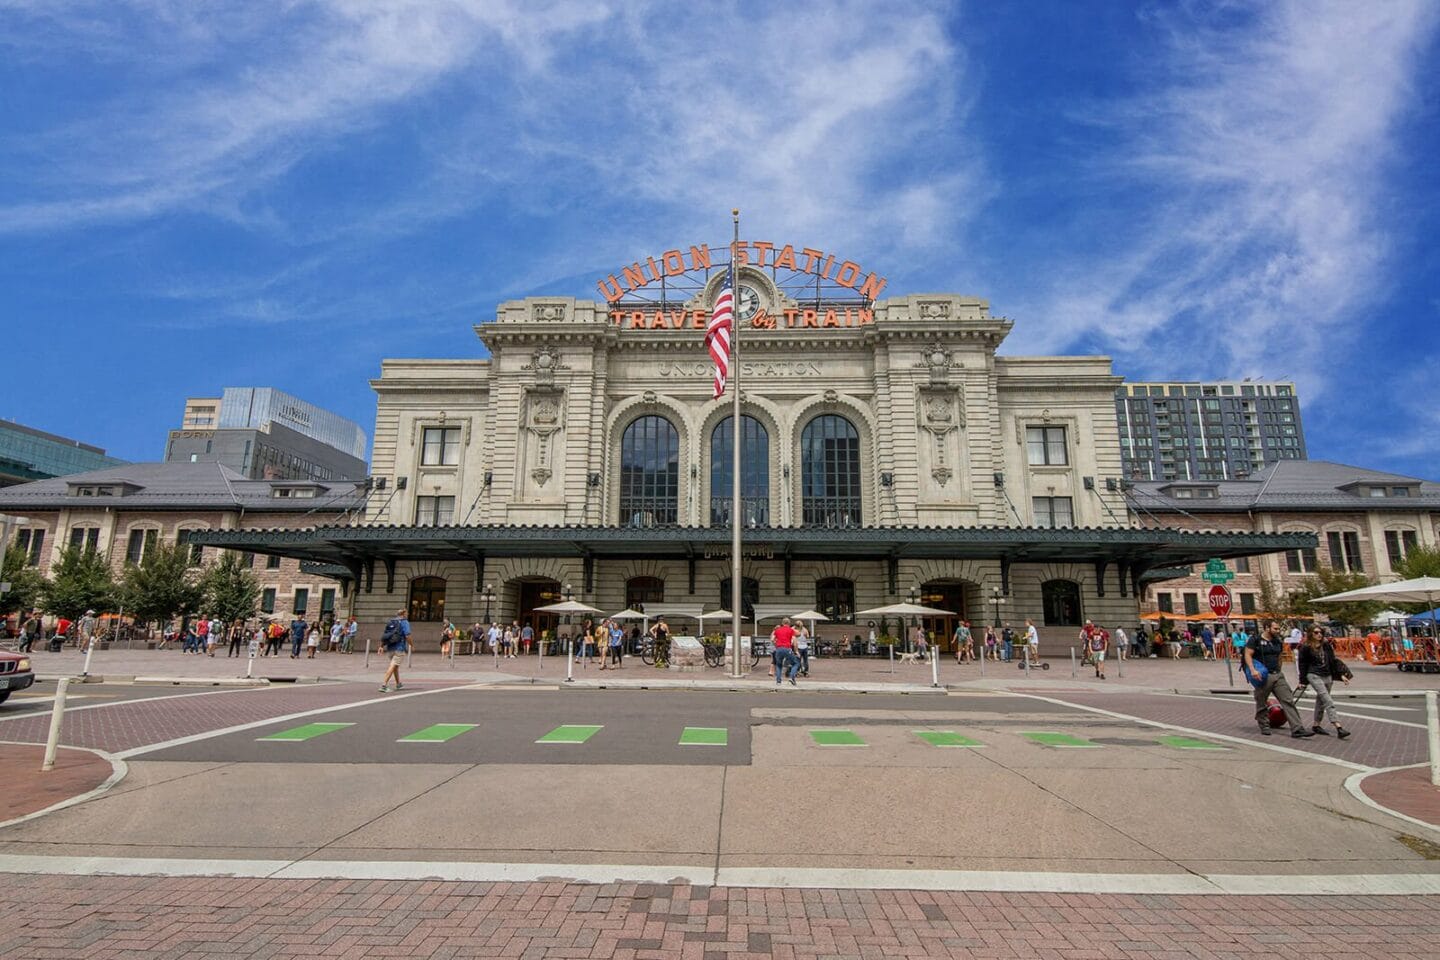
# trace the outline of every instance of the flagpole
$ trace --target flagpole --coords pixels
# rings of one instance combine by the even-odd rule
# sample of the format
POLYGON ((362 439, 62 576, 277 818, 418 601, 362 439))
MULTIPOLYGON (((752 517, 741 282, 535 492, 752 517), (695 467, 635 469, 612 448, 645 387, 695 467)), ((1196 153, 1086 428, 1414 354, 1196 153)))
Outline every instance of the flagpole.
POLYGON ((739 312, 739 279, 737 263, 739 236, 738 224, 740 210, 732 208, 733 240, 731 251, 732 300, 735 304, 730 333, 730 387, 732 391, 732 505, 731 514, 732 536, 732 584, 731 597, 733 652, 731 677, 737 679, 741 677, 741 639, 743 623, 742 602, 742 537, 741 492, 742 446, 743 434, 741 416, 739 340, 740 319, 739 312))

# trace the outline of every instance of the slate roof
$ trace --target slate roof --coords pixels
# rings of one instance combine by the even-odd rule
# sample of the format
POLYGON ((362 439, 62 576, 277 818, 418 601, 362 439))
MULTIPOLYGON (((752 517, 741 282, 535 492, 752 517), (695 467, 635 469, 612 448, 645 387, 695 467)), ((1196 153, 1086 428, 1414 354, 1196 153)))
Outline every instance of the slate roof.
POLYGON ((1440 510, 1440 484, 1407 476, 1320 460, 1281 460, 1242 480, 1202 481, 1132 481, 1128 493, 1132 507, 1143 516, 1144 512, 1164 512, 1209 513, 1255 511, 1286 512, 1381 510, 1392 511, 1440 510), (1215 498, 1175 498, 1175 489, 1211 487, 1218 491, 1215 498), (1409 487, 1410 496, 1370 497, 1369 486, 1409 487))
POLYGON ((251 480, 218 463, 159 462, 130 464, 0 488, 0 512, 21 513, 27 510, 62 509, 69 507, 120 507, 127 510, 231 510, 238 509, 289 512, 309 512, 324 504, 323 512, 342 511, 364 501, 363 482, 350 480, 321 481, 251 480), (276 498, 272 492, 278 487, 315 486, 315 496, 300 498, 276 498), (82 495, 78 488, 126 485, 124 495, 104 496, 82 495))

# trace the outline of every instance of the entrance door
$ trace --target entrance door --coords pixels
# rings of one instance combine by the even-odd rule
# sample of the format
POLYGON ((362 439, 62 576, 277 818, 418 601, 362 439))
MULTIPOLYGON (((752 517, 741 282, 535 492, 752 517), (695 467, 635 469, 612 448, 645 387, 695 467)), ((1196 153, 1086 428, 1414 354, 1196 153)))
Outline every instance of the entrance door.
POLYGON ((561 584, 557 581, 548 579, 535 579, 519 581, 519 602, 518 606, 521 624, 529 623, 533 627, 537 640, 543 636, 546 630, 550 630, 552 638, 559 636, 560 615, 546 612, 537 612, 535 608, 562 602, 561 584))
POLYGON ((965 606, 965 581, 933 581, 922 586, 920 604, 933 608, 954 611, 955 615, 928 617, 922 618, 922 625, 928 634, 933 634, 935 642, 942 651, 954 653, 953 634, 961 620, 969 619, 965 606))

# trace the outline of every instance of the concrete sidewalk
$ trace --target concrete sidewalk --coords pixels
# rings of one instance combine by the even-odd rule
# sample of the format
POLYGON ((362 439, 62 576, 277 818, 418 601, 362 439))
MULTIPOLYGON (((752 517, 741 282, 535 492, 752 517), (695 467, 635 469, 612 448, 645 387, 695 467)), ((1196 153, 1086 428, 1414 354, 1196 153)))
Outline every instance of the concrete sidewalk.
MULTIPOLYGON (((940 659, 939 683, 946 688, 1007 690, 1076 689, 1147 691, 1188 691, 1231 688, 1243 692, 1248 689, 1238 667, 1228 672, 1224 661, 1142 659, 1107 663, 1107 680, 1097 680, 1090 668, 1072 664, 1067 657, 1047 660, 1051 669, 1024 671, 1015 663, 957 664, 952 657, 940 659)), ((232 680, 246 676, 247 659, 190 655, 171 650, 122 650, 98 651, 92 659, 91 673, 112 680, 141 677, 198 681, 232 680)), ((470 656, 447 659, 433 653, 414 654, 405 678, 489 682, 563 683, 566 676, 566 660, 559 658, 470 656)), ((799 683, 816 690, 839 684, 838 689, 930 688, 933 674, 929 663, 890 663, 883 659, 848 658, 812 658, 810 676, 799 683)), ((372 652, 367 670, 364 654, 321 653, 314 659, 290 659, 288 655, 254 660, 253 676, 286 682, 328 680, 378 682, 385 665, 384 657, 372 652)), ((734 687, 726 667, 687 672, 658 670, 631 656, 621 669, 600 670, 598 662, 575 662, 572 672, 576 682, 653 686, 658 679, 668 685, 734 687)), ((1388 693, 1440 688, 1440 675, 1402 673, 1392 666, 1376 667, 1362 662, 1351 664, 1356 680, 1342 691, 1388 693)), ((38 677, 80 676, 85 656, 73 650, 56 654, 41 652, 32 655, 38 677)), ((738 683, 758 687, 773 682, 767 674, 768 663, 763 660, 738 683)), ((1286 664, 1286 673, 1295 681, 1293 664, 1286 664)))

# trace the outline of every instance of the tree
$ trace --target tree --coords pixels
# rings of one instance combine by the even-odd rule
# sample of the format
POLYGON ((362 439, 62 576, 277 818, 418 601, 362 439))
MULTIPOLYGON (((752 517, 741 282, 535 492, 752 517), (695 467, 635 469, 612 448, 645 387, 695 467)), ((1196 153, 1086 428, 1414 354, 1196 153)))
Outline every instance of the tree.
POLYGON ((1331 622, 1344 626, 1367 626, 1384 605, 1376 601, 1314 604, 1316 598, 1369 586, 1372 581, 1362 573, 1341 571, 1327 566, 1320 566, 1315 575, 1300 580, 1298 588, 1289 593, 1289 603, 1293 613, 1312 616, 1327 616, 1331 622))
POLYGON ((142 622, 157 621, 162 625, 178 615, 186 615, 197 612, 204 598, 205 592, 196 569, 191 566, 191 547, 187 544, 167 545, 161 541, 146 552, 140 564, 128 564, 122 580, 121 592, 126 610, 142 622))
POLYGON ((1263 575, 1257 578, 1258 588, 1258 600, 1261 612, 1277 618, 1289 618, 1293 614, 1289 595, 1280 589, 1276 581, 1263 575))
POLYGON ((0 617, 18 611, 28 611, 33 609, 45 586, 45 579, 36 568, 30 566, 28 552, 17 546, 12 546, 5 553, 3 562, 0 566, 0 582, 7 582, 11 585, 9 591, 0 595, 0 617))
POLYGON ((114 605, 117 595, 116 585, 108 563, 103 556, 96 551, 74 546, 66 546, 61 550, 58 560, 51 569, 51 578, 40 593, 47 612, 76 621, 89 609, 100 611, 108 609, 114 605))
POLYGON ((207 569, 202 579, 207 608, 222 621, 229 623, 239 620, 247 620, 256 615, 260 594, 260 587, 257 579, 251 571, 244 566, 238 553, 229 550, 207 569))

